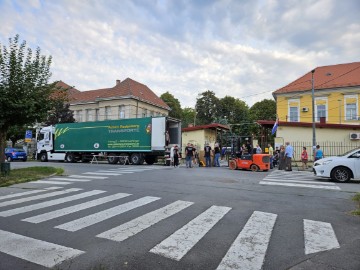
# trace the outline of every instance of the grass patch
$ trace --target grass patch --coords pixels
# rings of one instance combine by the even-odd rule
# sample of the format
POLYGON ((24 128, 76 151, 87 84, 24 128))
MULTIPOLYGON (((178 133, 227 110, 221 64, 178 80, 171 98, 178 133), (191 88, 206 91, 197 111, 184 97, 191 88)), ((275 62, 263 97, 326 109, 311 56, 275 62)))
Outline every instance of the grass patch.
POLYGON ((48 167, 30 167, 28 168, 14 169, 10 171, 10 174, 6 176, 0 176, 0 187, 4 187, 9 186, 15 184, 23 183, 38 180, 47 177, 54 174, 59 175, 63 174, 64 170, 62 168, 48 167))
POLYGON ((350 214, 355 215, 359 215, 360 217, 360 193, 356 193, 358 194, 355 194, 352 198, 353 201, 357 203, 357 205, 358 209, 350 212, 352 213, 350 214))

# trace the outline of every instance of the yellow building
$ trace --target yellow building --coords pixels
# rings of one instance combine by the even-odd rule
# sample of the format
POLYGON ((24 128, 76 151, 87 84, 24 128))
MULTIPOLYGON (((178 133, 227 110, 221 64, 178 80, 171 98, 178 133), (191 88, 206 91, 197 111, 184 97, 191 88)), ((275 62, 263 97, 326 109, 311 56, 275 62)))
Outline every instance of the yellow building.
MULTIPOLYGON (((327 145, 330 143, 340 143, 348 149, 360 146, 360 119, 359 110, 360 88, 360 62, 318 67, 291 83, 273 92, 273 96, 276 101, 277 112, 279 123, 276 133, 277 141, 287 142, 288 141, 295 143, 300 142, 305 146, 311 147, 313 138, 312 126, 313 120, 313 98, 314 100, 314 115, 316 144, 327 145), (314 85, 314 95, 312 95, 312 81, 314 85)), ((275 121, 258 121, 263 125, 272 126, 275 121)), ((342 152, 347 149, 343 148, 336 153, 342 152)))

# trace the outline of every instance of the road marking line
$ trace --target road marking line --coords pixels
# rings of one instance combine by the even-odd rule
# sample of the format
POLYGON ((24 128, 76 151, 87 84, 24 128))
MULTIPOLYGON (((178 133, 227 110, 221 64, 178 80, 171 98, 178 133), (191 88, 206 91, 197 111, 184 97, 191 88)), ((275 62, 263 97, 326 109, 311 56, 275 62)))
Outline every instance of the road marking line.
POLYGON ((82 179, 66 178, 61 178, 55 177, 57 178, 52 178, 48 179, 51 181, 52 180, 58 180, 67 181, 82 182, 88 182, 92 180, 86 179, 82 179))
POLYGON ((83 189, 75 188, 71 188, 73 189, 68 189, 60 191, 53 192, 45 194, 38 195, 20 199, 12 200, 0 203, 0 207, 17 204, 34 200, 36 200, 51 197, 65 194, 82 190, 83 189))
POLYGON ((313 188, 318 189, 322 189, 337 190, 341 190, 341 188, 337 186, 329 186, 315 185, 297 184, 285 183, 281 183, 266 181, 261 181, 260 184, 265 185, 276 185, 281 186, 298 187, 313 188))
POLYGON ((105 173, 91 172, 87 172, 82 174, 98 175, 102 175, 113 176, 117 176, 122 174, 112 173, 105 173))
POLYGON ((43 189, 47 190, 56 190, 64 188, 62 187, 48 187, 43 189))
POLYGON ((336 185, 335 183, 331 183, 323 182, 314 181, 304 180, 305 181, 297 180, 293 180, 287 179, 283 180, 277 179, 271 179, 265 178, 261 181, 279 182, 284 182, 297 183, 301 183, 308 184, 306 183, 312 184, 329 185, 329 186, 332 185, 332 186, 336 185))
POLYGON ((221 219, 222 219, 225 214, 231 210, 231 207, 212 206, 211 207, 194 219, 177 231, 160 243, 150 250, 150 252, 161 255, 165 257, 179 261, 192 247, 221 219))
POLYGON ((12 198, 16 197, 20 197, 22 196, 34 194, 49 191, 44 189, 45 190, 35 190, 24 192, 12 194, 7 195, 3 196, 0 197, 0 200, 12 198))
POLYGON ((233 243, 217 268, 217 270, 233 269, 256 270, 261 270, 272 232, 274 226, 277 218, 276 214, 254 211, 244 227, 236 239, 233 243))
POLYGON ((69 185, 74 183, 68 182, 52 181, 43 180, 39 180, 37 181, 32 182, 30 183, 39 184, 47 184, 62 185, 69 185))
POLYGON ((59 245, 28 237, 6 231, 0 230, 0 251, 7 254, 36 264, 51 268, 64 261, 75 257, 85 253, 84 251, 79 250, 59 245))
POLYGON ((120 193, 116 194, 97 199, 76 205, 57 210, 42 214, 24 219, 21 221, 24 221, 32 223, 40 223, 46 221, 63 216, 80 211, 86 209, 100 205, 129 196, 132 194, 120 193))
POLYGON ((56 205, 88 197, 100 194, 105 192, 107 191, 98 190, 94 190, 92 191, 86 192, 75 195, 70 196, 53 200, 43 202, 31 205, 29 205, 9 210, 0 212, 0 216, 6 217, 16 215, 22 213, 28 212, 56 205))
POLYGON ((180 201, 180 200, 173 203, 139 217, 121 225, 109 230, 97 235, 97 237, 111 240, 120 242, 125 240, 130 237, 135 235, 161 221, 175 214, 192 205, 194 202, 180 201))
POLYGON ((304 229, 305 251, 305 255, 310 254, 328 250, 338 248, 340 247, 334 231, 330 223, 323 222, 304 219, 304 229))
POLYGON ((82 178, 97 179, 107 179, 108 177, 95 176, 91 176, 77 175, 71 175, 68 177, 77 178, 82 178))
POLYGON ((136 208, 150 203, 160 199, 161 198, 147 196, 134 201, 119 205, 84 217, 65 223, 55 227, 56 228, 74 232, 84 228, 100 222, 110 218, 121 214, 136 208))

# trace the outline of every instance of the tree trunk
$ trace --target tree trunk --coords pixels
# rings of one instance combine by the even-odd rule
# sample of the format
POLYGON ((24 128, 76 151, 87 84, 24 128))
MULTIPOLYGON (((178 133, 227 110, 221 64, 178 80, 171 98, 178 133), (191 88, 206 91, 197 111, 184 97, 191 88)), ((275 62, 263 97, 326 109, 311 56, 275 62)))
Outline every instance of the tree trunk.
POLYGON ((0 163, 6 162, 5 161, 5 150, 6 136, 6 132, 2 130, 0 130, 0 163))

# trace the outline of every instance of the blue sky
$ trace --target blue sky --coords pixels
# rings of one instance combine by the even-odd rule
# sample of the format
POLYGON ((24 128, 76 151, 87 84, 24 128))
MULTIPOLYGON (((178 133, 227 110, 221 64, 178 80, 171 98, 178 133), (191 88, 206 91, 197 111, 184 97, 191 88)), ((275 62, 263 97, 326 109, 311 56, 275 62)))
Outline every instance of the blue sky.
POLYGON ((178 99, 183 107, 194 107, 198 94, 208 90, 214 91, 217 97, 221 98, 227 95, 244 100, 249 106, 265 98, 272 98, 271 93, 303 75, 315 67, 360 61, 360 0, 282 0, 221 0, 217 1, 199 0, 155 0, 151 1, 141 0, 59 0, 55 1, 33 0, 0 0, 0 44, 8 45, 8 38, 20 34, 20 40, 26 40, 29 47, 34 49, 39 46, 43 54, 53 56, 52 73, 52 80, 61 80, 83 91, 115 86, 116 79, 124 80, 128 77, 145 84, 158 95, 168 91, 178 99))

